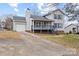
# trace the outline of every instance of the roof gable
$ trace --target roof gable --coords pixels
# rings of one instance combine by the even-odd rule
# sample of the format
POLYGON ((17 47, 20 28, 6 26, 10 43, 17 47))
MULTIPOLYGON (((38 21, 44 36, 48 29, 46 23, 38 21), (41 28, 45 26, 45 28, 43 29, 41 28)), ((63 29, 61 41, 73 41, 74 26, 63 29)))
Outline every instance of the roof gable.
POLYGON ((71 24, 65 27, 66 28, 72 25, 77 26, 79 25, 71 24))
POLYGON ((59 9, 55 9, 57 10, 52 11, 45 15, 44 16, 44 17, 49 15, 57 11, 61 11, 60 12, 65 15, 65 13, 59 9))

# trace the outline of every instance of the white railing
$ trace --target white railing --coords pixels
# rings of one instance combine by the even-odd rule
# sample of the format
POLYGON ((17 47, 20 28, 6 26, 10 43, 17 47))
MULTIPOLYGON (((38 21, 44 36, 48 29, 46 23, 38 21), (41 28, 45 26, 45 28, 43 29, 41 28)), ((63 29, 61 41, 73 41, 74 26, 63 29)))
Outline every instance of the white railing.
POLYGON ((38 29, 43 30, 49 30, 54 28, 50 25, 48 25, 44 26, 46 25, 39 26, 35 26, 37 25, 33 26, 32 24, 32 29, 36 30, 40 30, 38 29))

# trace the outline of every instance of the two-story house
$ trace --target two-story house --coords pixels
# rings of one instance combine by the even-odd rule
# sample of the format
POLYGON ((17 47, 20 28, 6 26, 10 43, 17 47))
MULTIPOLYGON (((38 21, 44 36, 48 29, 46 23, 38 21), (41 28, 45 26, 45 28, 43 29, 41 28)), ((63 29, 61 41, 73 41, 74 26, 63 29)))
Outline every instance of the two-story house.
MULTIPOLYGON (((41 31, 39 32, 46 31, 48 32, 53 31, 51 32, 56 31, 63 31, 64 17, 64 13, 59 9, 53 11, 43 16, 39 16, 33 15, 30 9, 27 9, 25 15, 25 17, 16 16, 12 16, 11 18, 12 22, 11 20, 12 24, 11 22, 12 26, 11 24, 12 27, 11 28, 15 31, 31 31, 29 32, 41 31)), ((7 21, 7 20, 6 19, 6 21, 7 21)))

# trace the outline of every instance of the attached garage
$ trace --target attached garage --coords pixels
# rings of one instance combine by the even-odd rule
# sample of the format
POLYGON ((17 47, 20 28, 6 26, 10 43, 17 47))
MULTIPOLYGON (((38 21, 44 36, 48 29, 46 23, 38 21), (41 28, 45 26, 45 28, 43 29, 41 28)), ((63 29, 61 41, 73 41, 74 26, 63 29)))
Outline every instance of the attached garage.
POLYGON ((25 31, 25 23, 18 23, 16 24, 15 25, 15 31, 25 31))
POLYGON ((11 19, 13 20, 13 24, 12 27, 13 31, 19 31, 17 32, 24 31, 26 30, 26 21, 25 17, 17 16, 13 16, 11 19))

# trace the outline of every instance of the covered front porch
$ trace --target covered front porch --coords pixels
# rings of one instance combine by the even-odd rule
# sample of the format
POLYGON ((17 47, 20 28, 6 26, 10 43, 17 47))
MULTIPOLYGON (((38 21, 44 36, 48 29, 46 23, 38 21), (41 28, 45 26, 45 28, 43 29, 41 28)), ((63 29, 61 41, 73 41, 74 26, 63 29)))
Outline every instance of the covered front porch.
POLYGON ((34 20, 32 22, 32 27, 31 28, 33 32, 37 32, 35 31, 42 32, 48 32, 52 31, 53 28, 52 21, 42 21, 44 20, 40 21, 34 20))

